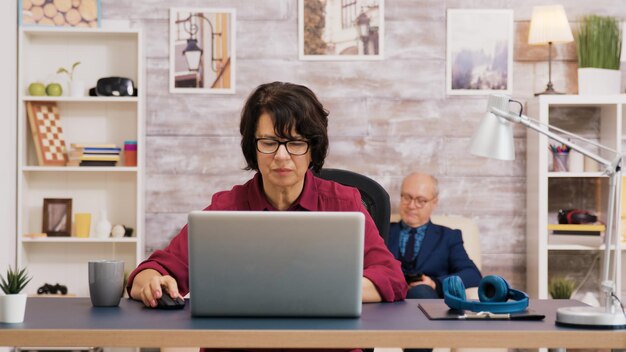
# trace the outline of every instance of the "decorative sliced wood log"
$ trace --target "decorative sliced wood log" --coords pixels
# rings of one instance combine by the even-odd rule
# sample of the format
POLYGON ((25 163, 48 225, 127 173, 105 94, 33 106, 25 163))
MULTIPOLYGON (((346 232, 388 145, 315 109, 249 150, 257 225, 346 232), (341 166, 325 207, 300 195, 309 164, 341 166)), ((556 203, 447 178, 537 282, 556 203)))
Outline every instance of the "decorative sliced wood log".
POLYGON ((58 10, 59 11, 64 13, 69 11, 72 7, 72 0, 54 0, 54 4, 58 10))
POLYGON ((31 0, 32 5, 35 6, 43 6, 45 2, 45 0, 31 0))
POLYGON ((22 3, 22 9, 28 11, 32 7, 32 3, 31 0, 23 0, 22 3))
POLYGON ((45 16, 52 19, 53 18, 55 17, 58 12, 56 7, 51 3, 48 3, 43 7, 44 13, 45 16))
POLYGON ((81 18, 80 14, 78 10, 72 8, 67 12, 65 16, 66 20, 70 25, 75 26, 80 22, 81 22, 81 18))
POLYGON ((33 6, 31 9, 32 17, 35 22, 39 22, 44 16, 44 12, 42 7, 40 6, 33 6))
POLYGON ((83 0, 80 5, 78 9, 82 18, 86 21, 91 21, 96 19, 97 17, 97 5, 96 0, 83 0))
POLYGON ((56 16, 54 16, 53 20, 56 26, 65 26, 66 24, 65 18, 63 14, 59 12, 57 12, 56 16))

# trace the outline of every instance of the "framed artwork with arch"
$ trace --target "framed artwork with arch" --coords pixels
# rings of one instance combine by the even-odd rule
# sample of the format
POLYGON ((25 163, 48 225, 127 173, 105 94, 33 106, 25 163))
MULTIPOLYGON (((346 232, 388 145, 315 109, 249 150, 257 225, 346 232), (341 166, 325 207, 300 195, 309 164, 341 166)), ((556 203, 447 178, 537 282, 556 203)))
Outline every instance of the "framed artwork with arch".
POLYGON ((169 85, 171 93, 194 93, 235 94, 236 70, 236 13, 234 8, 221 9, 217 8, 170 8, 170 60, 169 85))
POLYGON ((384 0, 299 0, 299 14, 298 18, 299 26, 299 59, 304 60, 320 61, 355 60, 382 60, 384 56, 384 0))

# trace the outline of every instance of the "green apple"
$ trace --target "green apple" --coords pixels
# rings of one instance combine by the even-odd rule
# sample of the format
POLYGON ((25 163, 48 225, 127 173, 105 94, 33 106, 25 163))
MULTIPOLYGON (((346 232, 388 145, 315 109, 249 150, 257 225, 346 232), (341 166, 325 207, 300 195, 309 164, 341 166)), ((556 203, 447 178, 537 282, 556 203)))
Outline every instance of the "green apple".
POLYGON ((46 89, 43 83, 37 82, 36 82, 29 84, 28 91, 31 96, 45 96, 46 94, 46 89))
POLYGON ((62 86, 58 83, 51 83, 47 85, 46 90, 46 94, 49 96, 61 96, 63 91, 62 88, 62 86))

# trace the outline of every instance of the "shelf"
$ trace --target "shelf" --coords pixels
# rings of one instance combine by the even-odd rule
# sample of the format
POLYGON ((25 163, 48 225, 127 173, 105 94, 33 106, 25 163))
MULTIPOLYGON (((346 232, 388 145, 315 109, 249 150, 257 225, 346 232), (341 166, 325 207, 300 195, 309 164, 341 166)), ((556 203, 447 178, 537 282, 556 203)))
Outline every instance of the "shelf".
POLYGON ((619 94, 615 95, 604 95, 592 96, 570 95, 543 95, 539 97, 539 101, 553 106, 573 106, 577 107, 602 105, 619 104, 626 104, 626 94, 619 94))
POLYGON ((609 177, 600 172, 548 172, 548 177, 551 178, 588 178, 609 177))
MULTIPOLYGON (((604 245, 592 246, 594 245, 574 244, 549 244, 547 248, 549 249, 547 250, 561 250, 565 251, 569 250, 574 251, 584 251, 586 250, 591 251, 595 251, 604 250, 605 246, 604 245)), ((621 249, 624 250, 624 248, 621 249)))
POLYGON ((137 237, 107 238, 103 239, 97 238, 90 238, 68 237, 32 237, 34 238, 26 237, 21 237, 21 241, 24 243, 137 243, 137 237))
POLYGON ((109 103, 116 102, 135 103, 139 102, 138 97, 117 97, 87 96, 81 97, 59 96, 24 96, 20 99, 25 102, 34 101, 64 102, 91 103, 109 103))
POLYGON ((109 167, 100 166, 96 167, 95 166, 91 167, 69 166, 70 167, 62 166, 24 166, 20 168, 22 172, 137 172, 137 167, 127 167, 123 166, 109 167))
POLYGON ((118 29, 114 28, 95 28, 73 27, 21 27, 21 30, 27 35, 32 36, 36 35, 45 36, 70 36, 74 34, 78 36, 83 37, 90 34, 102 36, 111 35, 138 35, 139 29, 125 28, 118 29))

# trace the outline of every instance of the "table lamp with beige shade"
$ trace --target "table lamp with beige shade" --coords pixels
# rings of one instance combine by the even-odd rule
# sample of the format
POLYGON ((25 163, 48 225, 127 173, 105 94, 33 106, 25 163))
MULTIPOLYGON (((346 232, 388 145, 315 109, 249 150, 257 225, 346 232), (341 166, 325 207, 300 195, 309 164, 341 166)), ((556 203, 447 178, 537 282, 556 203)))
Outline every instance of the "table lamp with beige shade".
POLYGON ((549 80, 545 91, 534 95, 553 94, 564 94, 554 90, 553 84, 551 78, 552 44, 566 43, 574 41, 571 29, 564 9, 562 5, 546 5, 544 6, 535 6, 533 9, 529 33, 528 44, 533 45, 548 45, 549 59, 549 80))

